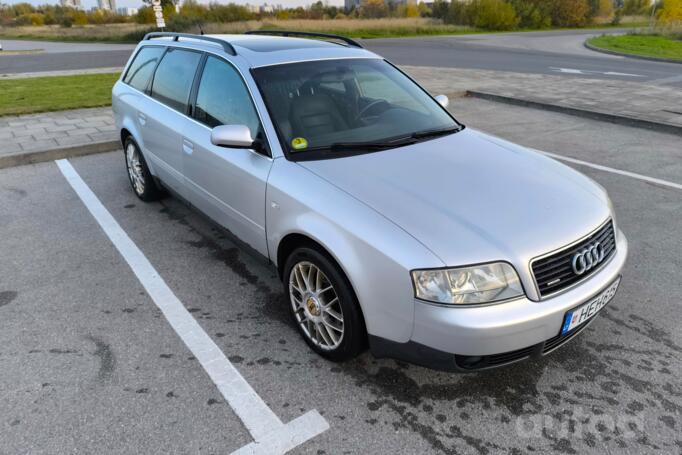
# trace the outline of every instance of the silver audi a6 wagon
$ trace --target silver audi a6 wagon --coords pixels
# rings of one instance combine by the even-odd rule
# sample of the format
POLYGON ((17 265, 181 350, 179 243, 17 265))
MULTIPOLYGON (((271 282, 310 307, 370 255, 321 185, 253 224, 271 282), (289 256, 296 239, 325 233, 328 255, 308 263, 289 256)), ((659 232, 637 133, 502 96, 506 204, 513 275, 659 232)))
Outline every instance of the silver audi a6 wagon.
POLYGON ((167 189, 207 215, 274 265, 282 279, 293 321, 310 348, 332 361, 353 358, 368 346, 375 356, 396 358, 438 369, 467 370, 490 368, 550 353, 582 331, 613 297, 619 285, 628 247, 605 190, 591 179, 535 151, 465 127, 447 112, 447 96, 433 97, 392 64, 345 37, 289 32, 271 32, 234 35, 149 34, 138 46, 113 90, 113 107, 132 188, 140 200, 153 201, 167 189))

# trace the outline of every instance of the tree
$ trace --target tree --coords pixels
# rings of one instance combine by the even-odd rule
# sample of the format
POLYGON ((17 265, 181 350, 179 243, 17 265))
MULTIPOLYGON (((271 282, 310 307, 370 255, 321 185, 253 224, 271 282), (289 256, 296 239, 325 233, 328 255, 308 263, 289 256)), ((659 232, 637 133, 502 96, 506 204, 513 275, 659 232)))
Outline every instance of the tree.
POLYGON ((471 9, 469 5, 463 2, 455 1, 451 1, 449 6, 447 15, 445 18, 445 22, 448 23, 462 25, 472 25, 473 21, 469 14, 471 9))
POLYGON ((442 20, 446 20, 449 12, 449 7, 450 7, 449 3, 443 0, 435 0, 432 6, 432 16, 442 20))
POLYGON ((468 6, 470 16, 472 20, 472 24, 476 27, 491 30, 511 30, 517 27, 519 23, 519 19, 512 5, 502 0, 473 0, 468 6))
MULTIPOLYGON (((179 3, 179 0, 161 0, 161 5, 164 9, 169 5, 173 6, 174 9, 175 5, 179 3)), ((141 0, 147 5, 152 6, 152 0, 141 0)))
POLYGON ((207 16, 208 8, 205 6, 200 4, 195 0, 185 0, 180 8, 179 14, 184 17, 192 21, 199 22, 203 20, 207 16))
POLYGON ((360 17, 365 18, 377 18, 386 17, 388 14, 388 9, 384 1, 385 0, 364 0, 360 7, 360 17))
POLYGON ((552 0, 552 24, 559 27, 581 27, 587 24, 588 21, 589 7, 587 0, 552 0))
POLYGON ((597 17, 611 17, 614 13, 614 5, 613 0, 599 0, 599 7, 597 11, 597 17))
POLYGON ((154 12, 150 6, 145 6, 138 9, 138 12, 135 18, 136 22, 140 24, 151 24, 155 23, 155 17, 154 12))
POLYGON ((657 19, 661 25, 673 27, 682 26, 682 0, 664 0, 662 8, 657 12, 657 19))
POLYGON ((613 0, 588 0, 588 4, 589 8, 588 17, 591 19, 597 17, 610 17, 613 13, 614 8, 614 4, 613 0))
POLYGON ((308 15, 310 19, 322 19, 325 14, 325 5, 319 0, 311 4, 308 10, 308 15))
POLYGON ((519 26, 522 28, 529 28, 534 29, 549 28, 551 25, 551 3, 545 0, 510 0, 511 5, 514 7, 519 18, 519 26))
POLYGON ((416 4, 412 3, 408 3, 405 8, 405 17, 412 18, 420 17, 420 13, 418 8, 416 4))
POLYGON ((420 13, 418 8, 416 4, 408 3, 409 4, 401 5, 397 6, 393 15, 397 17, 407 17, 409 18, 420 17, 420 13))
POLYGON ((82 11, 78 10, 74 10, 72 14, 72 18, 73 22, 74 25, 78 25, 80 26, 87 25, 88 22, 88 18, 86 13, 82 11))
POLYGON ((622 15, 639 15, 646 14, 651 6, 651 0, 624 0, 622 11, 622 15))
POLYGON ((417 4, 418 12, 419 16, 424 17, 428 17, 432 15, 432 11, 431 10, 425 2, 419 2, 418 6, 417 4))

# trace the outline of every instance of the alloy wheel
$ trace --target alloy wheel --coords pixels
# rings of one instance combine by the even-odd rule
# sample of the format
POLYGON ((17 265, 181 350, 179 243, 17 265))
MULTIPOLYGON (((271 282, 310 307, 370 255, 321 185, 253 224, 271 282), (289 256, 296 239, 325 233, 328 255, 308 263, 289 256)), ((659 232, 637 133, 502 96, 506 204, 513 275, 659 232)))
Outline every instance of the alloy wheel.
POLYGON ((145 190, 145 181, 142 163, 138 149, 133 143, 129 143, 126 148, 126 160, 129 177, 135 191, 138 195, 142 195, 145 190))
POLYGON ((291 303, 297 322, 310 341, 319 348, 325 350, 333 350, 339 347, 343 339, 344 331, 344 319, 341 304, 337 294, 332 284, 325 274, 313 263, 307 261, 303 261, 296 264, 291 270, 289 280, 289 291, 291 303))

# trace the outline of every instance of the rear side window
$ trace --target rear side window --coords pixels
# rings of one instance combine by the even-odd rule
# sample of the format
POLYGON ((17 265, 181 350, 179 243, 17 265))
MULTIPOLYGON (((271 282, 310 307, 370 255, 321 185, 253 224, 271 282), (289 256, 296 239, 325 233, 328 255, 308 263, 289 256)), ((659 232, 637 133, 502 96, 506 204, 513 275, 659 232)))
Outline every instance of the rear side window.
POLYGON ((128 70, 123 80, 124 82, 141 91, 145 90, 153 72, 164 50, 164 47, 152 46, 141 48, 135 57, 128 70))
POLYGON ((238 72, 229 64, 217 58, 208 57, 201 78, 197 95, 194 117, 199 121, 211 127, 230 124, 247 125, 255 138, 260 131, 260 122, 256 111, 247 88, 238 72))
POLYGON ((187 51, 176 49, 169 49, 159 64, 153 79, 152 85, 151 96, 172 108, 185 113, 188 102, 191 89, 198 64, 201 58, 201 54, 197 52, 187 51))

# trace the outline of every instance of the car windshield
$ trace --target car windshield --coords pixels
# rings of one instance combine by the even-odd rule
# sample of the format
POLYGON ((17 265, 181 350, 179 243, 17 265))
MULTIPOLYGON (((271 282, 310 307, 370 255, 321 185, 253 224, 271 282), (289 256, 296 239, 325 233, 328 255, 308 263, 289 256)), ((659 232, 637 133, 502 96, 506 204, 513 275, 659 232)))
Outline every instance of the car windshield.
POLYGON ((331 158, 388 149, 456 132, 463 128, 441 106, 422 89, 389 63, 379 59, 343 59, 286 64, 257 68, 253 72, 287 155, 292 160, 331 158))

